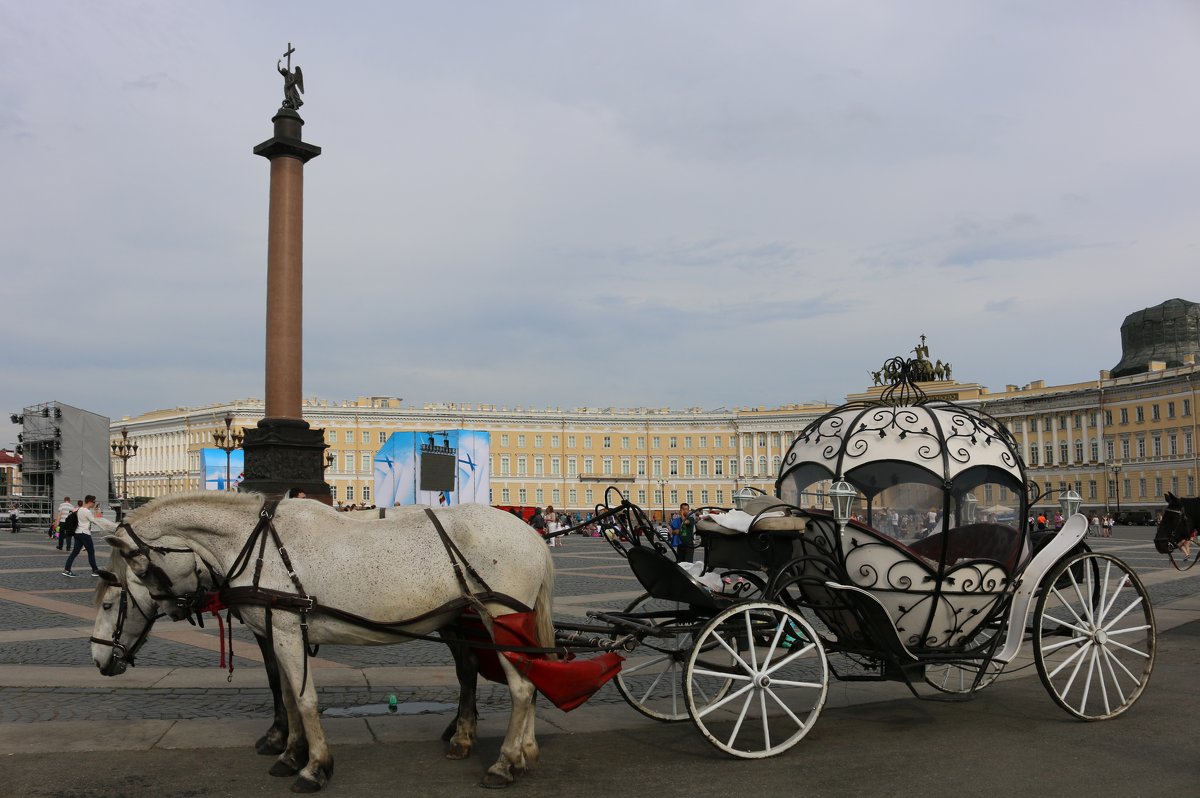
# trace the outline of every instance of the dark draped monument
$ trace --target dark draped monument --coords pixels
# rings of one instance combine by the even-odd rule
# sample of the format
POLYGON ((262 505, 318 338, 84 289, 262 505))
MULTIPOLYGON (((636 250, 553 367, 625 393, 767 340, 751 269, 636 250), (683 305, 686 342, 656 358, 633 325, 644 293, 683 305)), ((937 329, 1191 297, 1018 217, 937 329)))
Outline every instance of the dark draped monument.
POLYGON ((286 69, 280 60, 276 67, 284 79, 284 98, 273 119, 273 136, 255 147, 253 153, 270 161, 269 215, 267 265, 265 372, 265 413, 256 428, 247 429, 243 446, 245 453, 245 477, 240 489, 279 496, 293 489, 303 490, 309 497, 330 503, 330 489, 324 479, 324 430, 310 428, 302 416, 303 222, 303 172, 305 163, 322 153, 320 147, 301 141, 303 121, 297 112, 304 89, 301 68, 291 66, 291 55, 294 51, 289 42, 286 69))
POLYGON ((1164 362, 1167 368, 1183 365, 1184 355, 1200 356, 1200 304, 1176 298, 1156 306, 1138 311, 1127 316, 1121 327, 1122 359, 1110 372, 1113 378, 1147 372, 1152 361, 1164 362))

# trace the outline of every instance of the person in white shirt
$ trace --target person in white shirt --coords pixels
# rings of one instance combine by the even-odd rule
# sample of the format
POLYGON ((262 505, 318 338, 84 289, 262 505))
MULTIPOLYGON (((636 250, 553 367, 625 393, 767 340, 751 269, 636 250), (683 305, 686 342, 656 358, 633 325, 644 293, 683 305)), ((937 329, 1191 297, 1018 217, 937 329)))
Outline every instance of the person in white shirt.
POLYGON ((65 564, 62 575, 70 577, 76 576, 70 569, 81 549, 86 548, 92 576, 95 577, 99 576, 91 533, 96 497, 92 495, 86 495, 84 501, 83 506, 76 511, 78 524, 75 534, 75 545, 65 564))
POLYGON ((75 508, 71 501, 69 496, 64 496, 63 502, 58 506, 55 519, 50 532, 51 539, 56 536, 60 526, 66 518, 75 508))

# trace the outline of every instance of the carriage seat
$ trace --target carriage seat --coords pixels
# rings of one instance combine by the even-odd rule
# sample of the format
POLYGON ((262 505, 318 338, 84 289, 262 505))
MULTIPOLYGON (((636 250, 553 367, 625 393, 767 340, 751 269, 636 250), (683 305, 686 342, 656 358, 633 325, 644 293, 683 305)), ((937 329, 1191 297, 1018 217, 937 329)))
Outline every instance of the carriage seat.
POLYGON ((730 536, 752 533, 803 533, 807 527, 808 521, 800 509, 788 504, 777 498, 769 496, 762 496, 748 501, 744 510, 735 510, 722 514, 703 517, 697 523, 697 530, 703 533, 713 533, 730 536))

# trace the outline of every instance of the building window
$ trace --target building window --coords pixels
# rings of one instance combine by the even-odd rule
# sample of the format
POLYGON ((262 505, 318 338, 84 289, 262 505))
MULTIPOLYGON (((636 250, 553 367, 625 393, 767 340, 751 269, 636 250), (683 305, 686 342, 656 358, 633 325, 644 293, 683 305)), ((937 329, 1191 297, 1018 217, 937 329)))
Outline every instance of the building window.
POLYGON ((1136 407, 1136 417, 1137 423, 1143 423, 1145 420, 1144 408, 1141 406, 1136 407))
POLYGON ((577 474, 577 458, 573 457, 567 457, 567 477, 575 477, 577 474))
POLYGON ((583 448, 588 449, 592 449, 592 437, 589 435, 584 435, 583 448))
POLYGON ((1048 432, 1052 431, 1052 418, 1048 416, 1043 418, 1043 431, 1048 432))
POLYGON ((671 458, 669 461, 669 470, 668 472, 669 476, 678 476, 679 472, 678 467, 679 460, 675 458, 671 458))
POLYGON ((1090 459, 1093 461, 1098 461, 1099 457, 1099 445, 1096 440, 1092 440, 1090 446, 1090 459))
POLYGON ((716 490, 715 501, 718 506, 724 504, 723 489, 719 488, 716 490))
POLYGON ((1095 500, 1098 498, 1097 491, 1098 486, 1096 480, 1089 480, 1089 492, 1088 496, 1089 500, 1095 500))
POLYGON ((685 497, 684 501, 690 505, 694 503, 694 495, 692 489, 685 490, 685 497))
POLYGON ((1036 446, 1030 448, 1030 466, 1037 466, 1039 463, 1039 455, 1038 450, 1036 446))
POLYGON ((386 442, 387 438, 387 434, 384 430, 378 433, 378 443, 382 444, 386 442))
POLYGON ((578 494, 577 489, 570 489, 568 492, 568 496, 570 504, 574 505, 578 503, 578 494))
POLYGON ((1106 444, 1106 450, 1107 460, 1110 462, 1114 460, 1114 445, 1113 441, 1107 439, 1106 444))
POLYGON ((1129 424, 1129 416, 1127 408, 1121 408, 1120 410, 1121 424, 1129 424))
POLYGON ((584 473, 589 475, 594 473, 594 457, 585 457, 583 460, 583 469, 584 473))
POLYGON ((717 457, 713 462, 714 476, 723 476, 723 459, 717 457))
POLYGON ((557 506, 561 501, 561 494, 560 490, 556 488, 552 492, 552 500, 557 506))
POLYGON ((668 440, 668 448, 673 449, 677 448, 678 440, 676 436, 670 436, 668 440))
POLYGON ((525 505, 527 501, 527 490, 523 488, 518 490, 518 500, 521 505, 525 505))
POLYGON ((509 446, 509 434, 501 434, 500 438, 500 442, 502 446, 509 446))
POLYGON ((576 436, 570 434, 567 439, 567 446, 570 448, 575 448, 577 444, 576 436))
POLYGON ((1146 498, 1147 494, 1147 480, 1144 478, 1139 478, 1139 498, 1146 498))
POLYGON ((1074 445, 1075 451, 1075 461, 1080 464, 1084 459, 1084 445, 1082 441, 1076 441, 1074 445))
POLYGON ((501 501, 507 505, 511 500, 509 488, 501 488, 501 501))
POLYGON ((1163 495, 1163 481, 1161 477, 1157 477, 1155 480, 1155 489, 1153 495, 1157 497, 1163 495))
POLYGON ((1044 446, 1045 464, 1049 466, 1053 464, 1053 446, 1050 444, 1047 444, 1044 446))
POLYGON ((670 501, 673 506, 678 504, 679 500, 679 497, 677 489, 672 489, 670 492, 670 501))
POLYGON ((662 477, 662 462, 661 458, 655 457, 652 462, 652 466, 653 476, 658 477, 662 477))
POLYGON ((338 452, 330 452, 329 455, 331 458, 329 468, 330 472, 334 472, 338 471, 337 463, 338 461, 338 452))
POLYGON ((1063 430, 1067 429, 1067 415, 1059 415, 1058 419, 1059 423, 1059 429, 1063 430))
POLYGON ((1160 406, 1157 404, 1153 404, 1151 408, 1152 411, 1151 416, 1153 421, 1159 421, 1161 417, 1160 416, 1160 406))
POLYGON ((526 445, 526 434, 518 434, 517 439, 517 444, 518 448, 524 448, 526 445))
POLYGON ((349 485, 345 487, 346 498, 347 502, 353 503, 355 500, 355 489, 353 485, 349 485))
POLYGON ((510 474, 510 456, 501 456, 500 461, 500 473, 502 476, 506 476, 510 474))
POLYGON ((640 505, 645 505, 647 500, 646 491, 643 489, 639 489, 638 494, 638 501, 640 505))
POLYGON ((694 463, 693 458, 684 458, 684 476, 689 477, 694 477, 694 463))
POLYGON ((1121 456, 1123 460, 1128 460, 1130 457, 1130 444, 1128 439, 1123 439, 1121 442, 1121 456))
POLYGON ((661 436, 652 436, 651 441, 652 448, 657 449, 661 448, 661 436))
POLYGON ((744 465, 745 469, 744 476, 751 477, 754 475, 754 465, 752 457, 746 457, 744 465))
POLYGON ((535 435, 534 444, 535 448, 541 448, 543 445, 543 435, 535 435))
POLYGON ((1123 496, 1126 500, 1131 498, 1131 489, 1132 481, 1129 479, 1124 479, 1122 487, 1123 489, 1123 496))
POLYGON ((729 468, 729 476, 734 477, 738 477, 738 461, 735 457, 730 457, 728 462, 729 468))
POLYGON ((632 463, 630 458, 626 457, 621 457, 621 475, 631 475, 632 471, 632 463))
POLYGON ((700 458, 698 465, 699 467, 699 476, 704 477, 709 476, 709 460, 706 458, 700 458))
POLYGON ((516 465, 517 463, 517 476, 526 476, 528 473, 528 462, 527 458, 522 456, 517 458, 516 465))
POLYGON ((330 488, 331 499, 337 502, 338 498, 338 490, 336 485, 331 485, 330 488))
POLYGON ((760 456, 758 461, 759 469, 759 477, 768 475, 767 466, 767 458, 764 456, 760 456))
POLYGON ((1152 452, 1154 457, 1162 457, 1162 441, 1160 436, 1156 436, 1152 438, 1152 452))
POLYGON ((645 449, 646 440, 644 436, 639 436, 637 439, 637 449, 640 450, 645 449))
POLYGON ((1169 455, 1173 456, 1177 455, 1177 435, 1173 433, 1168 436, 1168 451, 1169 455))
POLYGON ((1077 413, 1073 415, 1073 428, 1077 430, 1082 429, 1082 418, 1081 414, 1077 413))
POLYGON ((361 453, 361 470, 365 473, 370 473, 373 468, 372 462, 373 458, 370 453, 361 453))
POLYGON ((709 492, 706 490, 701 490, 700 495, 701 505, 707 506, 709 502, 709 492))
POLYGON ((647 474, 646 460, 643 458, 638 458, 637 463, 637 476, 646 476, 647 474))
POLYGON ((692 449, 692 436, 684 436, 684 448, 688 449, 692 449))
POLYGON ((540 506, 544 501, 544 490, 540 488, 535 490, 535 499, 536 503, 540 506))
POLYGON ((330 443, 337 443, 338 439, 338 431, 335 429, 328 430, 329 440, 330 443))
POLYGON ((561 473, 561 458, 557 457, 552 457, 550 462, 551 464, 551 475, 555 476, 559 476, 561 473))
POLYGON ((589 488, 585 490, 585 500, 587 504, 591 507, 594 503, 593 490, 589 488))
POLYGON ((1068 446, 1066 442, 1060 442, 1059 449, 1059 464, 1065 464, 1069 461, 1068 450, 1068 446))
POLYGON ((1146 442, 1144 438, 1137 438, 1137 456, 1140 458, 1144 458, 1146 455, 1146 442))
POLYGON ((1182 415, 1185 417, 1189 417, 1191 414, 1190 399, 1182 399, 1182 415))
POLYGON ((361 490, 362 492, 362 501, 365 503, 370 501, 371 491, 370 486, 364 485, 361 490))
POLYGON ((534 476, 545 476, 544 463, 544 457, 534 457, 534 476))
POLYGON ((1110 427, 1113 423, 1113 418, 1111 410, 1106 410, 1104 418, 1105 418, 1105 424, 1110 427))
POLYGON ((604 449, 608 449, 612 448, 611 443, 611 436, 603 436, 603 440, 602 445, 604 449))
POLYGON ((621 448, 626 450, 630 449, 630 445, 631 441, 630 437, 626 436, 622 436, 621 441, 621 448))
POLYGON ((552 435, 551 438, 551 447, 556 449, 560 447, 560 435, 552 435))
POLYGON ((602 460, 603 475, 613 475, 613 457, 604 457, 602 460))
POLYGON ((700 449, 706 449, 708 440, 707 436, 700 436, 698 440, 698 445, 700 449))

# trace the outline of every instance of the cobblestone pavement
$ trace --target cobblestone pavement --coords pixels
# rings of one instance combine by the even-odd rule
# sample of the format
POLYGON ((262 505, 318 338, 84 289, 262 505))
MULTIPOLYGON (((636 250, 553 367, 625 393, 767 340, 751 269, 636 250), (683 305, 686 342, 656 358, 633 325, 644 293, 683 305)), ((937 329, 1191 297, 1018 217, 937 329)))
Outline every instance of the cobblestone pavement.
MULTIPOLYGON (((268 718, 271 710, 270 692, 260 687, 151 688, 123 685, 121 676, 106 681, 104 686, 15 687, 5 686, 4 673, 9 666, 69 666, 91 683, 96 672, 89 651, 95 580, 88 576, 86 560, 74 570, 83 576, 72 579, 60 575, 65 558, 42 534, 24 533, 0 539, 0 723, 23 723, 57 720, 236 718, 268 718)), ((571 538, 567 545, 551 550, 556 566, 556 618, 581 621, 588 609, 622 609, 642 591, 622 560, 600 539, 571 538)), ((1116 538, 1087 540, 1095 549, 1114 553, 1133 565, 1147 586, 1156 608, 1200 593, 1200 567, 1182 575, 1152 549, 1153 529, 1118 529, 1116 538)), ((318 655, 329 667, 451 666, 448 650, 440 644, 417 642, 411 644, 372 647, 322 646, 318 655)), ((384 703, 391 693, 403 702, 456 702, 456 686, 417 687, 399 683, 385 687, 320 687, 322 708, 342 708, 384 703)), ((152 636, 139 655, 138 666, 181 668, 217 667, 216 625, 210 622, 195 640, 203 645, 152 636)), ((261 669, 252 636, 238 624, 234 632, 235 669, 261 669)), ((482 709, 507 707, 507 688, 481 682, 479 698, 482 709)), ((602 703, 622 701, 610 684, 591 700, 602 703)), ((97 560, 106 564, 109 554, 107 546, 97 539, 97 560)), ((188 626, 160 621, 159 630, 188 626)))

